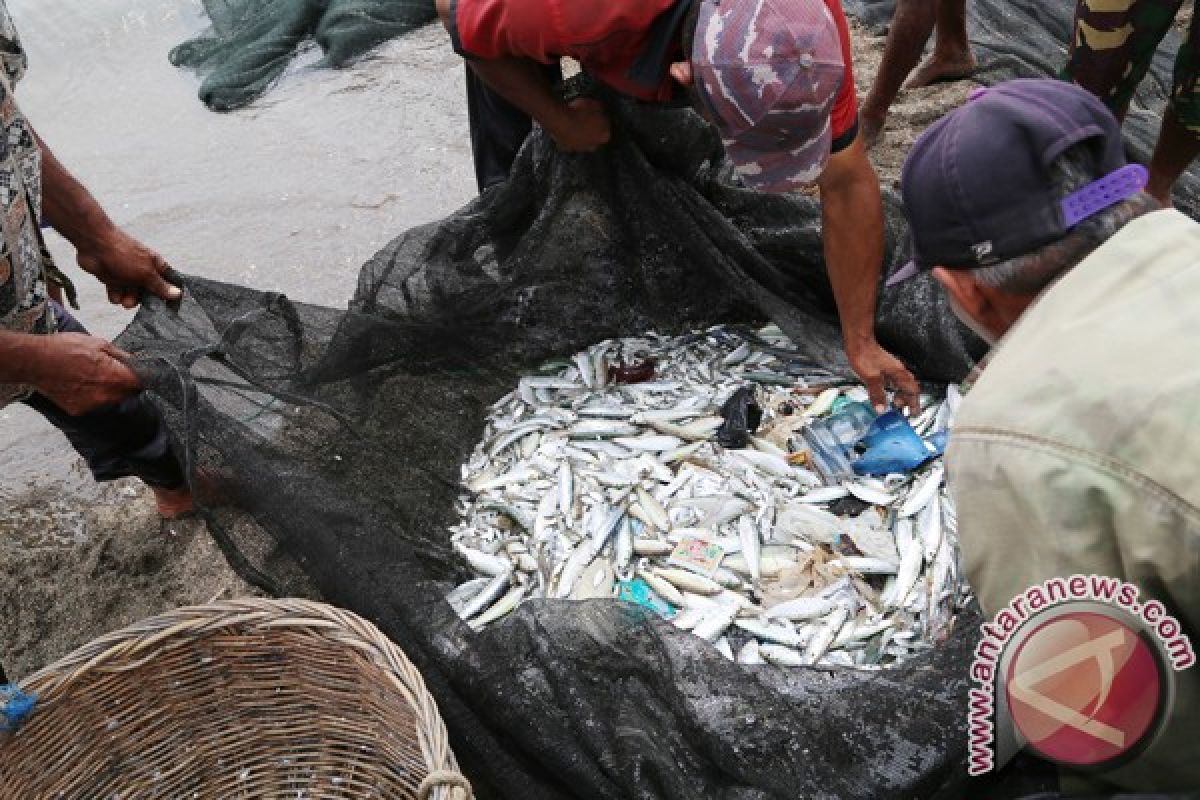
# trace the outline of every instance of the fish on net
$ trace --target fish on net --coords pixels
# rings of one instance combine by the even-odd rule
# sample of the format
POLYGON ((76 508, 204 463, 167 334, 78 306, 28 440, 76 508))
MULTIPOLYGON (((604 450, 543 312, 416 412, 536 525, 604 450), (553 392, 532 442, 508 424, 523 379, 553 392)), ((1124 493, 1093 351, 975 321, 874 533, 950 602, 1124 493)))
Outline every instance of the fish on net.
MULTIPOLYGON (((967 598, 957 551, 956 527, 938 451, 921 443, 905 464, 882 464, 865 478, 814 457, 806 442, 810 423, 873 419, 865 388, 789 359, 790 343, 773 324, 746 337, 725 325, 675 338, 651 334, 602 342, 568 359, 550 360, 492 406, 481 441, 462 468, 461 521, 451 528, 454 547, 478 576, 452 590, 447 602, 476 631, 503 618, 527 600, 538 598, 617 598, 639 604, 709 642, 727 659, 738 663, 876 668, 893 665, 944 640, 967 598), (851 495, 864 504, 856 514, 838 517, 828 505, 851 495), (652 370, 630 381, 629 364, 653 364, 652 370)), ((958 396, 953 390, 944 401, 930 397, 912 435, 948 432, 958 396)))
MULTIPOLYGON (((688 111, 640 107, 606 96, 613 119, 613 142, 593 155, 560 154, 542 131, 530 135, 508 179, 447 218, 403 233, 363 266, 348 310, 293 303, 282 295, 191 277, 178 310, 150 299, 118 342, 139 356, 138 369, 186 455, 198 502, 240 571, 282 593, 307 580, 326 598, 374 621, 418 665, 446 720, 456 752, 480 791, 511 798, 747 798, 925 796, 999 796, 964 787, 967 670, 980 621, 972 607, 963 608, 945 640, 892 668, 877 671, 732 663, 707 642, 643 607, 607 600, 532 599, 475 632, 445 597, 475 575, 447 534, 460 520, 461 468, 482 439, 492 407, 542 362, 647 331, 675 337, 719 325, 760 326, 772 320, 790 343, 784 350, 827 374, 851 381, 823 260, 819 205, 811 197, 762 195, 734 182, 715 133, 688 111)), ((985 349, 955 319, 931 277, 924 276, 880 292, 877 327, 881 343, 932 385, 960 381, 985 349)), ((1022 40, 1056 40, 1071 10, 1018 0, 979 0, 971 13, 995 21, 996 58, 984 57, 985 80, 1032 76, 1059 67, 1023 54, 1022 40)), ((886 264, 905 260, 909 236, 897 197, 884 191, 886 264)), ((829 499, 831 513, 860 516, 872 496, 829 499)), ((1181 205, 1194 213, 1195 178, 1180 181, 1181 205)))
MULTIPOLYGON (((198 503, 234 561, 275 592, 289 592, 302 578, 324 597, 372 619, 418 665, 448 724, 456 751, 480 790, 502 797, 865 797, 922 792, 956 779, 965 747, 966 668, 977 633, 972 607, 965 608, 936 647, 895 646, 914 653, 897 667, 879 670, 731 663, 709 643, 643 607, 606 600, 531 599, 476 632, 444 598, 475 575, 452 545, 449 529, 460 521, 461 468, 483 437, 490 409, 538 365, 610 340, 651 331, 702 346, 707 329, 750 331, 763 355, 827 382, 854 380, 845 359, 821 247, 819 206, 812 198, 762 195, 731 183, 716 133, 688 110, 637 107, 609 96, 615 140, 594 155, 563 154, 539 131, 524 145, 511 177, 448 218, 400 235, 363 267, 348 310, 295 303, 282 295, 191 277, 178 310, 150 300, 118 342, 139 355, 138 369, 186 455, 198 503), (755 334, 770 318, 780 336, 755 334)), ((984 349, 958 322, 927 275, 881 294, 879 322, 881 341, 933 384, 961 379, 984 349)), ((907 235, 895 196, 886 200, 888 259, 900 259, 907 235)), ((644 373, 645 361, 631 357, 623 366, 629 379, 644 373)), ((758 632, 781 637, 776 623, 758 632)), ((788 658, 768 642, 767 654, 788 658)))

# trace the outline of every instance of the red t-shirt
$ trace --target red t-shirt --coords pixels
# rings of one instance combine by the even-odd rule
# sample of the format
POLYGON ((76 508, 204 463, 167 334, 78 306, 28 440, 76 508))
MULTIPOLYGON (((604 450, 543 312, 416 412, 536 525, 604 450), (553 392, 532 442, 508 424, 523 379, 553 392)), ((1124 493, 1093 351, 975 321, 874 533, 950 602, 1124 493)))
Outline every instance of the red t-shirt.
POLYGON ((824 0, 838 28, 844 65, 844 78, 831 115, 833 144, 831 149, 835 153, 849 146, 856 139, 858 128, 857 99, 853 69, 853 57, 848 23, 841 6, 841 0, 824 0))
MULTIPOLYGON (((671 77, 664 72, 657 86, 648 86, 630 77, 630 69, 651 43, 656 19, 673 9, 678 0, 450 0, 450 30, 456 51, 465 56, 484 59, 522 57, 549 64, 564 56, 576 59, 588 73, 622 92, 643 100, 666 102, 675 94, 671 77)), ((838 26, 846 72, 832 115, 833 148, 835 152, 851 144, 857 131, 857 103, 848 26, 839 0, 824 0, 838 26)), ((681 60, 681 43, 671 49, 671 60, 681 60)))

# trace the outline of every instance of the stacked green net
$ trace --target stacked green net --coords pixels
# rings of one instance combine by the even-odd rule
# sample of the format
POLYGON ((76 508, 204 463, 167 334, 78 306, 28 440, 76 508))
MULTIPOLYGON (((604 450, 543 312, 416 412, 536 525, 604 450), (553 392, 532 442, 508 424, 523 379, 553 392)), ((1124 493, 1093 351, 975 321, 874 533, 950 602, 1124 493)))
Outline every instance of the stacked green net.
POLYGON ((213 26, 203 34, 174 48, 170 54, 171 64, 196 70, 204 77, 198 96, 211 110, 224 111, 245 106, 262 94, 276 81, 306 41, 313 39, 325 54, 321 64, 340 68, 382 42, 426 24, 437 17, 433 0, 203 0, 213 26))

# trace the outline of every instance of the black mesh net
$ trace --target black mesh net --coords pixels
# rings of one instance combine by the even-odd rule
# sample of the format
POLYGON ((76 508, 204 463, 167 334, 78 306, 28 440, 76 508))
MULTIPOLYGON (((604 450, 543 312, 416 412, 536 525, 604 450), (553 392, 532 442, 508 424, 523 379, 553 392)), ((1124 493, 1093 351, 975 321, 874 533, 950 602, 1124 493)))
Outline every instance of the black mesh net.
MULTIPOLYGON (((271 591, 286 593, 307 579, 330 601, 369 617, 403 648, 422 672, 448 724, 456 753, 483 798, 820 798, 999 796, 964 784, 967 667, 978 629, 974 612, 961 617, 948 641, 898 668, 877 672, 733 665, 706 643, 639 609, 609 601, 530 601, 497 625, 474 634, 441 598, 469 574, 448 545, 461 463, 479 439, 488 405, 512 389, 521 371, 606 338, 773 319, 814 363, 848 374, 823 261, 816 199, 760 195, 732 184, 715 135, 690 112, 635 106, 610 97, 615 141, 587 157, 560 154, 539 131, 526 142, 510 178, 447 219, 406 232, 365 265, 348 311, 293 303, 283 296, 192 277, 177 309, 149 300, 118 343, 138 355, 141 374, 170 420, 210 526, 238 570, 271 591)), ((983 350, 955 321, 928 277, 882 292, 878 318, 879 339, 928 382, 959 380, 983 350)), ((1068 10, 1048 11, 1031 0, 971 2, 973 20, 992 19, 984 75, 995 79, 1047 72, 1068 10)), ((888 264, 902 260, 908 234, 896 197, 885 194, 888 264)))
MULTIPOLYGON (((930 792, 951 776, 962 754, 966 669, 975 627, 966 621, 945 645, 894 670, 874 672, 736 667, 701 640, 618 602, 529 601, 505 622, 474 635, 441 598, 467 575, 448 546, 460 465, 479 438, 488 405, 512 389, 521 369, 612 336, 775 319, 814 361, 845 371, 830 292, 822 265, 816 201, 750 193, 721 179, 719 143, 692 112, 638 108, 613 100, 616 140, 599 155, 566 157, 536 133, 523 149, 511 178, 452 217, 401 235, 365 266, 349 312, 302 305, 278 295, 192 278, 178 310, 149 303, 119 341, 134 353, 186 450, 198 496, 240 568, 276 592, 289 590, 281 561, 246 554, 245 526, 231 523, 246 511, 328 599, 373 619, 413 658, 440 704, 464 768, 479 785, 505 797, 862 797, 930 792)), ((882 339, 928 380, 961 378, 979 349, 961 331, 928 280, 886 294, 879 313, 882 339)), ((904 234, 896 203, 888 198, 889 253, 904 234)))

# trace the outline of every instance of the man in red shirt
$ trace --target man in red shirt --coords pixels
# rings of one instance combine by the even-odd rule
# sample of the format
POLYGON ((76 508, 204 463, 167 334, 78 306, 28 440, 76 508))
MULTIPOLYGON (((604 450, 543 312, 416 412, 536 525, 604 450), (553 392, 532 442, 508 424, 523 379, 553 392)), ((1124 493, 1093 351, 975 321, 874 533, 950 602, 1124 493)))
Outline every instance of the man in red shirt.
POLYGON ((558 100, 548 71, 563 57, 575 58, 593 78, 642 101, 668 102, 684 91, 698 111, 720 130, 728 154, 749 187, 782 193, 816 185, 821 193, 825 256, 850 364, 868 388, 872 402, 882 411, 887 386, 897 390, 897 402, 916 409, 918 388, 912 373, 874 339, 874 318, 883 251, 883 215, 879 183, 860 139, 848 27, 838 0, 437 0, 437 8, 455 46, 481 82, 469 85, 473 144, 477 157, 488 155, 504 170, 497 176, 480 173, 481 185, 505 176, 532 117, 565 152, 588 152, 603 146, 610 138, 610 124, 602 104, 593 98, 558 100))

